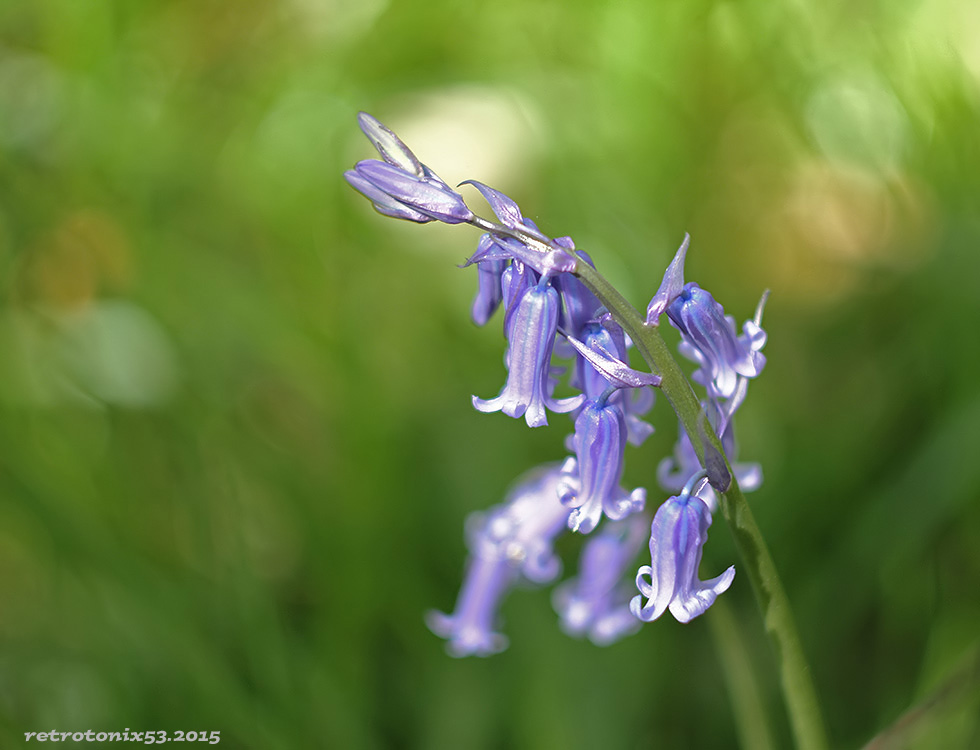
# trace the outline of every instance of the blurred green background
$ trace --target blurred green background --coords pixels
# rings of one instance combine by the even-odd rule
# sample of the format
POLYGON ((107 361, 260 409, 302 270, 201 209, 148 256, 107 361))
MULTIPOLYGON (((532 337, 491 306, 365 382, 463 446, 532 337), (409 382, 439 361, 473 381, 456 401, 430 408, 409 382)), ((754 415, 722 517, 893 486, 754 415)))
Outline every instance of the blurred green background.
MULTIPOLYGON (((510 194, 549 235, 571 234, 636 306, 645 306, 685 231, 693 236, 687 271, 742 321, 769 287, 767 368, 740 414, 741 458, 763 462, 767 482, 749 498, 790 593, 835 747, 857 747, 937 685, 980 634, 980 5, 968 0, 870 2, 544 1, 279 0, 5 1, 0 11, 0 747, 22 747, 24 731, 220 730, 222 746, 237 748, 734 748, 735 723, 706 616, 685 627, 667 618, 604 650, 561 634, 545 590, 515 590, 502 609, 511 649, 491 659, 452 660, 422 622, 427 608, 452 609, 464 564, 463 518, 499 501, 517 474, 563 454, 564 417, 541 430, 471 409, 469 395, 493 396, 504 382, 500 320, 478 330, 467 318, 476 273, 457 269, 478 239, 469 227, 417 226, 381 218, 341 180, 342 171, 374 153, 354 122, 361 108, 387 122, 449 183, 476 177, 510 194)), ((776 747, 790 746, 788 727, 748 579, 739 576, 726 598, 771 712, 776 747)), ((655 437, 629 454, 625 484, 647 486, 656 507, 655 465, 675 439, 675 418, 658 402, 655 437)), ((916 747, 980 748, 976 705, 947 712, 916 747)), ((706 577, 737 561, 726 525, 717 519, 701 570, 706 577)), ((577 539, 561 542, 573 571, 577 539)))

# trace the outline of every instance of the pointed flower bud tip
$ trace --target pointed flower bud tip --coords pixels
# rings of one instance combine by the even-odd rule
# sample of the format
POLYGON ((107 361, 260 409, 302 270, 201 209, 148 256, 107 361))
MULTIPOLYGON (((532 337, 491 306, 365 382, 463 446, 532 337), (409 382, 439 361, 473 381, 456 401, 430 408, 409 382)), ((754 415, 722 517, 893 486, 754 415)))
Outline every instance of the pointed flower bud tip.
POLYGON ((647 325, 658 326, 661 315, 681 291, 684 285, 684 266, 690 242, 690 235, 685 233, 685 238, 665 272, 661 285, 648 306, 646 321, 647 325))
POLYGON ((361 111, 358 115, 358 122, 362 131, 375 147, 386 162, 420 178, 424 177, 423 168, 414 154, 400 139, 396 134, 371 115, 361 111))
MULTIPOLYGON (((474 186, 481 194, 490 206, 496 216, 504 226, 512 229, 525 231, 533 235, 540 235, 537 231, 526 226, 524 222, 524 218, 516 202, 501 192, 481 182, 474 180, 464 180, 460 185, 468 184, 474 186)), ((546 239, 541 234, 540 239, 546 239)))

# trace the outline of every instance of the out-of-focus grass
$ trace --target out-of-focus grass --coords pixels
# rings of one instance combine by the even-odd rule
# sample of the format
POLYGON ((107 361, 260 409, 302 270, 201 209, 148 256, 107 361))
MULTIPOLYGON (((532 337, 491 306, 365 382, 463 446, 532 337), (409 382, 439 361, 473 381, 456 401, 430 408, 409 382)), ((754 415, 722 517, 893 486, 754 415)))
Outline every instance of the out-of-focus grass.
MULTIPOLYGON (((742 319, 769 286, 767 366, 740 415, 742 457, 764 462, 767 483, 750 498, 790 592, 836 744, 856 746, 933 688, 980 631, 980 476, 973 459, 979 439, 980 197, 980 14, 967 2, 869 4, 663 2, 492 4, 368 2, 88 2, 37 0, 0 6, 0 745, 18 747, 26 730, 217 729, 230 747, 732 747, 734 727, 706 623, 659 622, 605 650, 560 635, 544 591, 515 591, 503 608, 511 650, 489 661, 449 659, 421 621, 427 607, 451 608, 463 567, 462 519, 499 500, 510 480, 536 463, 561 457, 565 422, 545 431, 471 411, 469 394, 493 395, 503 381, 499 327, 475 330, 466 318, 474 274, 456 270, 477 239, 467 228, 416 227, 379 218, 339 178, 370 151, 353 119, 364 108, 391 124, 445 180, 482 179, 513 195, 546 232, 572 235, 637 305, 645 304, 685 230, 694 237, 688 272, 742 319)), ((789 740, 766 646, 746 582, 738 577, 730 596, 783 742, 789 740)), ((629 454, 626 483, 655 488, 654 466, 673 441, 674 419, 660 403, 652 441, 629 454)), ((935 747, 976 747, 976 714, 938 729, 935 747)), ((720 522, 706 551, 705 571, 721 570, 735 554, 720 522)))

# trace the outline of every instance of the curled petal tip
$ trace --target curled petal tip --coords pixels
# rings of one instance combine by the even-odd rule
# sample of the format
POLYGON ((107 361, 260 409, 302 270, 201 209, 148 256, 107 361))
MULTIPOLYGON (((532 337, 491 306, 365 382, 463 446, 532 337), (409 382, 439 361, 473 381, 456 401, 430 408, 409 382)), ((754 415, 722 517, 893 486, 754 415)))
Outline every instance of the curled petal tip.
POLYGON ((635 617, 642 620, 642 595, 635 595, 630 601, 629 605, 630 611, 633 615, 635 617))
POLYGON ((728 590, 732 583, 735 576, 735 566, 730 566, 724 573, 717 577, 704 582, 699 589, 692 591, 689 597, 685 599, 678 598, 671 601, 669 608, 673 616, 680 622, 685 624, 704 613, 716 600, 718 596, 728 590))

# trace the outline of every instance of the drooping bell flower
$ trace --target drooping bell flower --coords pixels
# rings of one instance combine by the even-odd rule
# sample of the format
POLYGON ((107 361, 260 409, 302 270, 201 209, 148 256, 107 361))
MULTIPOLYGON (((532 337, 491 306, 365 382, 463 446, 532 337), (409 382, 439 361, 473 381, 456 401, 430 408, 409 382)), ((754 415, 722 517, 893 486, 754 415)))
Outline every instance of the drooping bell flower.
POLYGON ((554 539, 567 530, 567 520, 570 510, 559 501, 557 489, 560 476, 560 465, 552 464, 527 474, 501 504, 486 513, 474 514, 472 521, 468 521, 469 546, 474 553, 487 557, 503 557, 518 567, 523 578, 534 583, 549 583, 561 573, 561 562, 553 550, 554 539))
MULTIPOLYGON (((568 336, 582 340, 584 336, 583 330, 589 322, 595 319, 602 307, 597 297, 578 278, 571 274, 563 274, 556 277, 555 283, 561 295, 563 304, 559 324, 568 336)), ((561 244, 570 250, 574 250, 574 244, 570 237, 556 238, 555 242, 561 244)), ((595 266, 589 255, 583 251, 577 253, 580 260, 595 268, 595 266)))
POLYGON ((539 283, 527 289, 505 322, 508 345, 506 360, 508 371, 507 382, 497 397, 487 400, 473 396, 472 401, 475 408, 482 412, 500 411, 513 418, 524 416, 529 427, 547 425, 546 409, 559 413, 566 413, 580 406, 584 397, 580 395, 562 399, 553 399, 551 392, 551 358, 557 327, 558 308, 560 303, 558 292, 543 278, 539 283))
POLYGON ((622 329, 607 312, 581 326, 581 340, 570 335, 567 340, 576 353, 575 373, 573 384, 581 389, 588 398, 598 398, 609 387, 619 389, 608 398, 622 409, 627 427, 627 440, 630 444, 640 446, 654 430, 653 426, 641 419, 653 406, 654 398, 652 391, 644 386, 658 386, 661 380, 660 376, 632 369, 627 363, 627 339, 622 329))
POLYGON ((507 260, 489 260, 478 263, 478 291, 473 303, 471 311, 473 322, 480 326, 485 325, 503 300, 502 281, 502 275, 507 267, 507 260))
POLYGON ((723 308, 710 294, 695 283, 690 281, 668 306, 666 311, 672 325, 680 331, 683 338, 679 351, 700 365, 691 378, 707 387, 710 397, 717 399, 727 399, 735 394, 739 377, 754 378, 760 374, 766 362, 765 356, 760 351, 766 340, 765 332, 753 321, 746 322, 743 336, 736 335, 734 319, 725 315, 723 308))
POLYGON ((430 630, 438 636, 447 639, 446 649, 451 656, 460 657, 473 655, 488 656, 503 650, 508 646, 508 638, 494 630, 499 604, 519 576, 517 569, 508 560, 473 556, 468 563, 463 585, 453 614, 449 615, 436 611, 429 611, 426 616, 426 622, 430 630))
POLYGON ((735 570, 733 565, 719 576, 706 581, 699 580, 698 571, 711 520, 711 514, 705 502, 695 494, 690 493, 690 482, 680 494, 670 498, 659 508, 651 525, 650 549, 652 564, 639 569, 635 582, 641 595, 635 596, 630 603, 631 612, 638 618, 647 622, 657 619, 668 609, 679 622, 686 623, 705 612, 722 592, 729 588, 734 578, 735 570), (643 597, 647 597, 647 603, 643 605, 643 597))
POLYGON ((624 581, 623 576, 641 548, 646 535, 646 521, 640 516, 633 516, 625 520, 604 525, 600 531, 588 538, 581 553, 577 577, 563 583, 554 592, 553 603, 559 615, 562 628, 566 633, 578 637, 587 636, 596 645, 608 645, 639 630, 642 624, 630 613, 629 602, 633 589, 632 580, 624 581))
POLYGON ((627 494, 620 486, 627 433, 623 410, 609 399, 612 389, 596 399, 589 399, 576 419, 572 444, 577 457, 567 459, 562 469, 562 480, 559 485, 559 495, 563 503, 573 509, 568 521, 569 529, 587 534, 595 528, 603 514, 612 520, 619 520, 644 507, 646 491, 640 487, 627 494))
POLYGON ((558 500, 556 488, 559 474, 558 465, 549 465, 525 476, 508 496, 504 504, 486 513, 473 514, 467 521, 467 535, 470 554, 464 581, 453 614, 431 611, 426 616, 427 626, 437 635, 447 639, 447 651, 454 656, 488 656, 507 648, 507 638, 495 630, 499 607, 504 597, 517 582, 548 583, 559 575, 562 564, 553 551, 554 538, 565 530, 568 511, 558 500))

